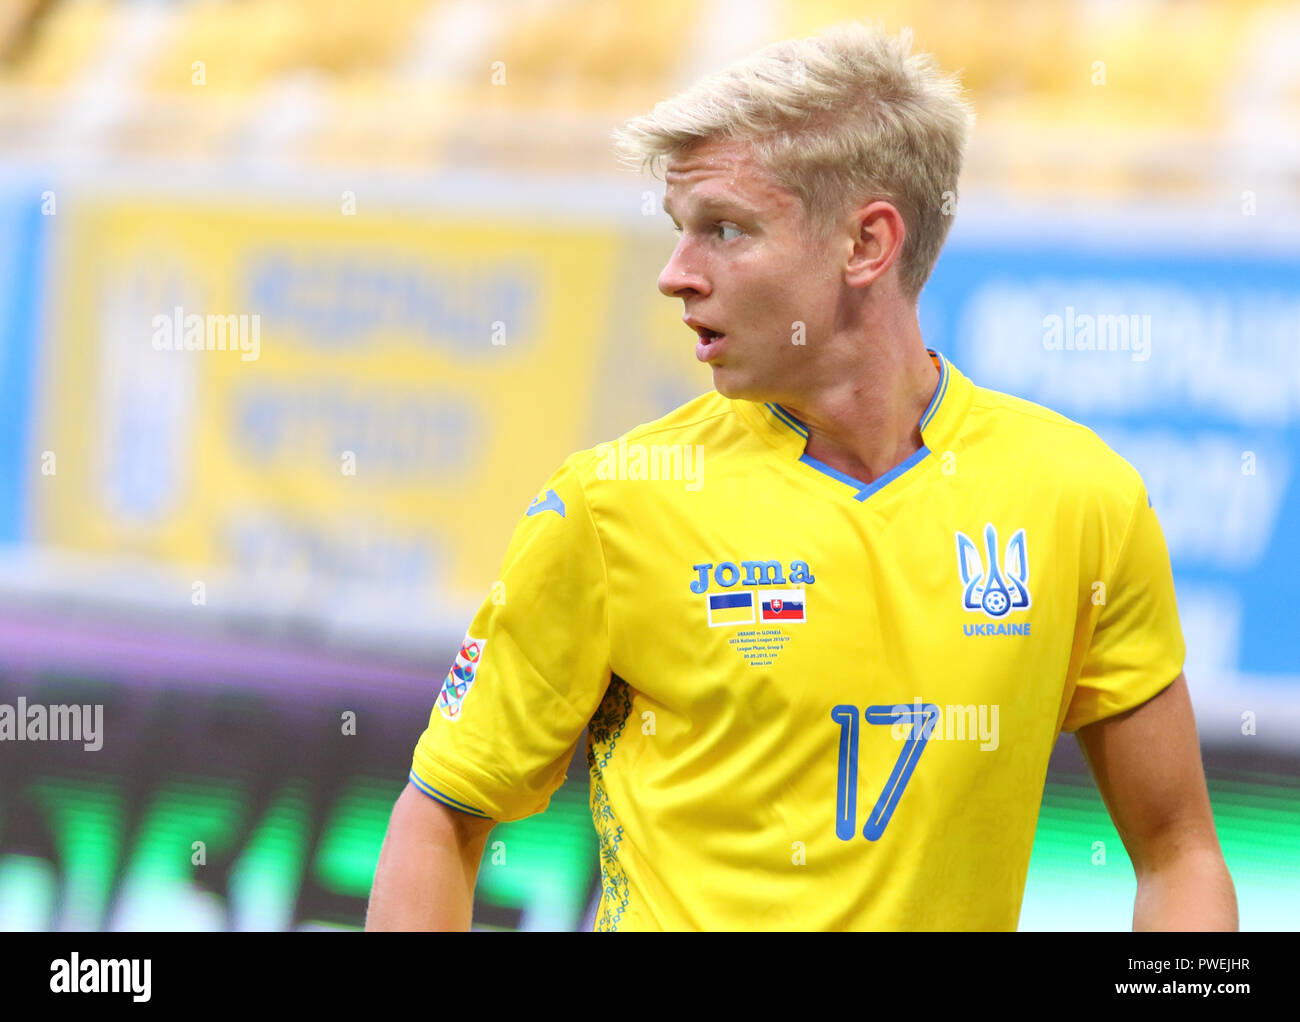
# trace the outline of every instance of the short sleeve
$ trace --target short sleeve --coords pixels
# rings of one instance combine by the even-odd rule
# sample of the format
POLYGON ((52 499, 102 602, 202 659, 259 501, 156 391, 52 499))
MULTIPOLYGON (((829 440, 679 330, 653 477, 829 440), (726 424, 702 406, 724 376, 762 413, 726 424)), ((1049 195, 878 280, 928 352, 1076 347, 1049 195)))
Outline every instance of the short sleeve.
POLYGON ((1090 584, 1091 602, 1100 604, 1077 682, 1061 728, 1069 732, 1141 705, 1173 682, 1184 668, 1185 644, 1179 620, 1169 555, 1160 524, 1139 478, 1137 500, 1113 563, 1105 577, 1090 584))
POLYGON ((610 679, 606 574, 600 541, 586 501, 575 454, 554 474, 519 522, 508 547, 501 574, 476 614, 436 697, 427 725, 414 750, 410 779, 424 794, 473 815, 509 822, 542 811, 562 782, 581 734, 604 695, 610 679))

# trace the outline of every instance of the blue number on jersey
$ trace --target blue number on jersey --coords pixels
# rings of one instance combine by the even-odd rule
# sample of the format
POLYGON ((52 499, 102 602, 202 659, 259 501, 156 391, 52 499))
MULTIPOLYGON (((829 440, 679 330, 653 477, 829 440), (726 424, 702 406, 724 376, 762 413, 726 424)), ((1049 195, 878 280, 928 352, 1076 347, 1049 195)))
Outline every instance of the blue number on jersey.
MULTIPOLYGON (((867 724, 888 725, 911 722, 911 729, 893 769, 863 828, 863 837, 873 841, 879 839, 887 826, 929 738, 941 711, 934 703, 918 705, 870 706, 865 709, 867 724)), ((842 703, 831 710, 832 719, 841 726, 836 793, 836 834, 842 840, 851 840, 856 830, 856 798, 859 736, 858 707, 842 703)))

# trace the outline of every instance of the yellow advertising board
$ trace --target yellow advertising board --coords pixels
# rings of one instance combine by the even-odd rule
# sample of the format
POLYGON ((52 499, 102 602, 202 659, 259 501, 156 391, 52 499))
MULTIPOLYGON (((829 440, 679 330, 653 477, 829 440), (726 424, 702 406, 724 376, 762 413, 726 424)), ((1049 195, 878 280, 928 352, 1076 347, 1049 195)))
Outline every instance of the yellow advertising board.
POLYGON ((332 211, 171 203, 150 199, 62 208, 55 313, 43 354, 35 445, 57 457, 57 472, 36 488, 31 538, 60 548, 140 557, 267 578, 369 582, 414 592, 437 588, 438 602, 464 606, 480 598, 494 577, 512 527, 541 483, 569 452, 590 443, 598 376, 604 364, 618 236, 595 229, 438 214, 345 216, 332 211))

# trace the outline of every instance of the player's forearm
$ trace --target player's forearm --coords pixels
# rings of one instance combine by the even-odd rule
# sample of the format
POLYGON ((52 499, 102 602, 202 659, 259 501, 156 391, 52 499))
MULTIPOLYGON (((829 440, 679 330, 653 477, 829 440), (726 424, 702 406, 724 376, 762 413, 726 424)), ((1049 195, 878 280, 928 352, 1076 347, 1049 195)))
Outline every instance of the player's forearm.
POLYGON ((1133 924, 1134 931, 1235 931, 1238 927, 1237 904, 1232 880, 1220 851, 1217 847, 1189 850, 1167 863, 1139 874, 1133 924))
POLYGON ((396 805, 383 843, 371 893, 366 922, 366 930, 418 930, 469 931, 477 872, 487 834, 466 834, 442 811, 419 803, 426 797, 407 788, 396 805))
POLYGON ((457 848, 446 843, 395 839, 391 832, 385 840, 372 889, 366 920, 366 929, 372 931, 401 930, 467 931, 471 923, 474 879, 465 875, 457 848))

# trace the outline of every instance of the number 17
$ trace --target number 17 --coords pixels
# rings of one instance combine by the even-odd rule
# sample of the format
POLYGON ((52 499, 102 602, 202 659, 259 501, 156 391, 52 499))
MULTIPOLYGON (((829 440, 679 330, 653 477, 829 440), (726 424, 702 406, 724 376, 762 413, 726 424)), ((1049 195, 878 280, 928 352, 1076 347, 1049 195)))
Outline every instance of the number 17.
MULTIPOLYGON (((936 704, 865 707, 867 724, 882 725, 911 722, 912 728, 893 770, 863 828, 863 837, 872 841, 879 839, 887 826, 927 742, 940 711, 936 704)), ((838 763, 836 802, 836 834, 842 840, 849 841, 855 836, 856 826, 859 721, 857 706, 842 704, 832 708, 831 717, 841 728, 838 763)))

